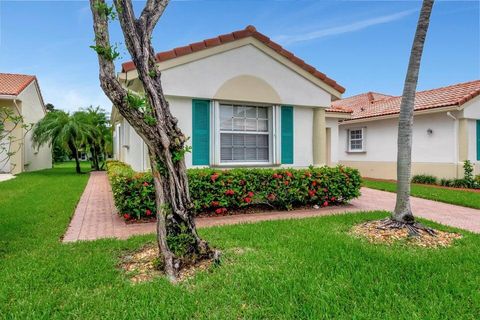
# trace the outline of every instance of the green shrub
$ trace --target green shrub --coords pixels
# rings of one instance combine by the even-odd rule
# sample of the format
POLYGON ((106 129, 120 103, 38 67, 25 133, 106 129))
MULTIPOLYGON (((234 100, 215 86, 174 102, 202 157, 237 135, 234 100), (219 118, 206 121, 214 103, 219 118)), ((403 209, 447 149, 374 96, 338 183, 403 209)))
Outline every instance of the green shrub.
POLYGON ((411 182, 413 183, 426 184, 437 184, 437 178, 433 176, 429 175, 414 175, 412 178, 411 182))
MULTIPOLYGON (((315 205, 326 206, 346 203, 360 195, 361 178, 358 170, 342 166, 301 169, 243 169, 221 170, 208 168, 204 169, 191 169, 187 171, 194 212, 198 214, 204 212, 222 214, 231 209, 236 209, 254 205, 261 205, 280 210, 287 210, 305 205, 315 205)), ((126 164, 116 161, 109 161, 107 167, 116 206, 125 219, 139 219, 145 217, 153 216, 155 212, 154 189, 151 173, 136 173, 126 164)))

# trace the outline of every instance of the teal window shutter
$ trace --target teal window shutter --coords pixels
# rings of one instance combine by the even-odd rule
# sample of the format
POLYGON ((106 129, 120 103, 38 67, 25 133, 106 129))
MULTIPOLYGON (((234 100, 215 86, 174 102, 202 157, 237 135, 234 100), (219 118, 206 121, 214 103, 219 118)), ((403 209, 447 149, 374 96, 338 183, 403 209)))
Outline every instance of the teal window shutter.
POLYGON ((209 165, 210 155, 210 101, 206 100, 198 100, 194 99, 192 102, 192 165, 209 165))
POLYGON ((476 123, 476 129, 477 149, 477 160, 479 160, 480 162, 480 120, 477 120, 476 123))
POLYGON ((294 164, 294 135, 293 112, 293 106, 282 106, 281 109, 281 164, 294 164))

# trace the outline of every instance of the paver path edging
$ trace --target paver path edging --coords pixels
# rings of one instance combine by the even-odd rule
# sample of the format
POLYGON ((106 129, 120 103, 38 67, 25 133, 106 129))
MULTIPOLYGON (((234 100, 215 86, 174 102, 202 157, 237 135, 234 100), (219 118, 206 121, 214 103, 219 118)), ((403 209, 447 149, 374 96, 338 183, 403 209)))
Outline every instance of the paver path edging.
MULTIPOLYGON (((88 183, 75 211, 73 218, 63 239, 64 242, 71 242, 81 240, 91 240, 103 238, 114 238, 125 239, 133 235, 155 233, 155 223, 126 224, 116 213, 111 188, 105 172, 91 172, 88 183)), ((293 219, 344 213, 379 210, 393 211, 395 203, 395 194, 388 192, 366 188, 362 188, 362 197, 353 200, 350 204, 343 206, 314 209, 287 211, 280 211, 226 216, 197 218, 196 223, 198 228, 230 224, 249 223, 270 220, 293 219)), ((419 198, 411 197, 412 209, 417 216, 447 225, 464 229, 480 234, 480 210, 453 205, 419 198)))

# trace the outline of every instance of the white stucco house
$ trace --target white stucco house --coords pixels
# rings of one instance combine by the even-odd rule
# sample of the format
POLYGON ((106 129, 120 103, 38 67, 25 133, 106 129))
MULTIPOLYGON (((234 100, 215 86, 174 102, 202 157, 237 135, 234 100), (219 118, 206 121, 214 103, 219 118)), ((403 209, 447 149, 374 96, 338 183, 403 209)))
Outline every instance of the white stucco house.
POLYGON ((52 159, 50 147, 44 146, 38 149, 34 147, 31 139, 32 131, 21 125, 29 126, 36 123, 43 118, 46 113, 45 107, 38 82, 36 76, 16 74, 0 73, 0 108, 5 108, 17 115, 22 115, 23 122, 14 127, 11 121, 7 121, 4 130, 10 131, 0 143, 0 173, 5 172, 15 174, 26 171, 32 171, 44 169, 52 167, 52 159), (7 152, 15 153, 11 156, 6 156, 7 152))
MULTIPOLYGON (((192 150, 185 158, 188 167, 202 166, 223 167, 247 166, 290 167, 305 167, 312 165, 336 164, 338 160, 338 120, 350 117, 350 113, 343 110, 330 108, 332 101, 339 100, 345 89, 334 81, 260 33, 252 25, 244 29, 157 54, 158 68, 162 73, 162 85, 173 115, 178 119, 180 128, 190 139, 192 150)), ((114 127, 114 157, 131 165, 135 170, 142 171, 149 169, 146 145, 114 107, 112 113, 112 123, 114 127)), ((125 87, 139 93, 143 91, 133 62, 125 62, 118 77, 125 87)))
MULTIPOLYGON (((412 159, 412 174, 429 174, 441 178, 463 178, 463 162, 468 159, 474 164, 476 174, 480 174, 480 80, 476 80, 431 90, 417 92, 415 102, 412 159)), ((332 102, 332 108, 352 112, 352 117, 341 122, 339 132, 339 138, 340 144, 338 158, 340 163, 359 169, 363 176, 368 177, 386 179, 396 179, 397 131, 399 110, 401 97, 369 92, 332 102)))

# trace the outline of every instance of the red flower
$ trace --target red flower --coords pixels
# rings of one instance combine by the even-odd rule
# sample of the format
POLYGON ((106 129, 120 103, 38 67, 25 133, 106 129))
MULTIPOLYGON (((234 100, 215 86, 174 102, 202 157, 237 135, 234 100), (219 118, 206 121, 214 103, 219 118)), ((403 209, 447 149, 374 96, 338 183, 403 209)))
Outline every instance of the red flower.
POLYGON ((128 220, 132 218, 131 217, 130 214, 127 213, 123 215, 124 219, 128 220))
POLYGON ((267 198, 269 201, 274 201, 276 198, 275 194, 272 194, 272 193, 268 195, 267 198))
POLYGON ((335 197, 331 197, 331 199, 330 199, 332 202, 337 200, 336 199, 335 197))
POLYGON ((271 176, 275 179, 277 179, 279 177, 277 173, 275 173, 271 176))
POLYGON ((316 186, 317 184, 316 180, 315 182, 314 180, 312 183, 312 186, 316 186))
POLYGON ((251 198, 247 197, 245 199, 244 197, 244 201, 247 203, 249 203, 253 200, 251 198))
POLYGON ((286 186, 290 183, 289 182, 288 180, 285 180, 284 183, 286 186))
POLYGON ((210 179, 211 177, 212 182, 214 182, 218 179, 219 175, 215 172, 211 175, 210 179))
POLYGON ((315 195, 316 191, 314 190, 309 190, 308 193, 310 197, 313 197, 315 195))
POLYGON ((227 211, 227 209, 226 208, 221 208, 222 212, 222 213, 226 213, 227 211))
POLYGON ((233 196, 235 192, 233 191, 235 190, 229 189, 225 191, 225 194, 231 196, 232 194, 233 196))
POLYGON ((280 179, 281 179, 284 177, 280 174, 276 176, 280 179))
POLYGON ((323 192, 327 193, 325 192, 328 192, 328 190, 329 189, 325 188, 324 187, 323 192))
POLYGON ((218 207, 219 206, 219 202, 217 201, 212 201, 211 204, 212 207, 218 207))
POLYGON ((289 177, 292 177, 294 175, 290 172, 288 170, 285 174, 289 177))
POLYGON ((325 201, 323 204, 324 208, 325 207, 329 205, 328 201, 325 201))
POLYGON ((148 208, 145 213, 146 213, 147 217, 148 216, 152 215, 152 213, 148 208))
POLYGON ((216 215, 217 214, 221 214, 223 212, 222 208, 219 208, 215 210, 216 215))
POLYGON ((148 182, 144 182, 143 185, 144 186, 146 187, 150 185, 149 184, 148 182))
POLYGON ((250 198, 254 196, 254 193, 250 191, 248 193, 248 197, 250 197, 250 198))

